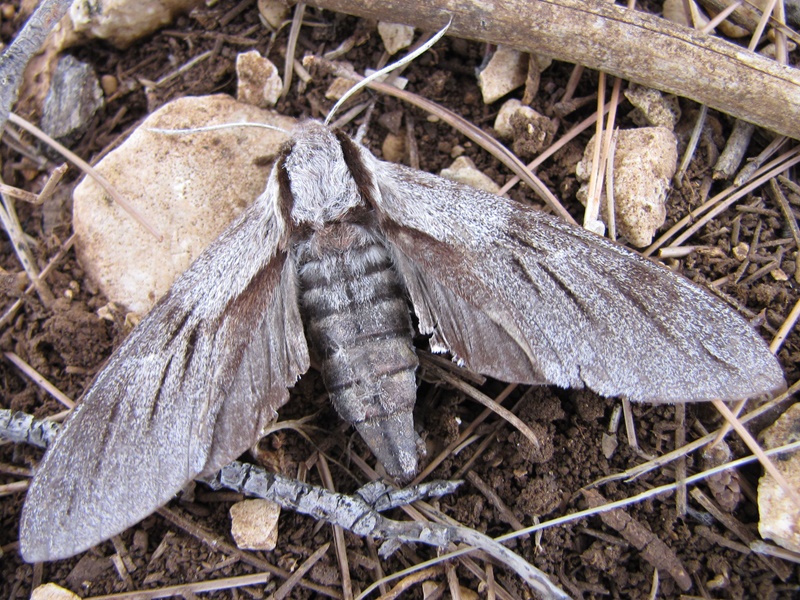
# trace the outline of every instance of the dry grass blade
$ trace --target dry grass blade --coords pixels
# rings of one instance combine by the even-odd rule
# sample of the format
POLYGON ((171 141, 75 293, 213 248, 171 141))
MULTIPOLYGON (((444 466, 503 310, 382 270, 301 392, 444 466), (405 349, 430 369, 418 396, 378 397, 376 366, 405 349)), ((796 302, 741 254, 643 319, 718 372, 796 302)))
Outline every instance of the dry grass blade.
POLYGON ((770 345, 770 349, 774 354, 777 353, 783 344, 791 330, 793 330, 797 321, 800 316, 800 299, 795 304, 790 313, 784 321, 778 331, 775 335, 770 345))
MULTIPOLYGON (((73 234, 64 244, 41 272, 40 278, 46 277, 64 256, 74 243, 75 235, 73 234)), ((14 316, 21 307, 23 302, 22 299, 17 299, 6 311, 0 318, 0 327, 4 327, 14 316)), ((35 289, 32 283, 25 289, 25 295, 29 294, 35 289)))
POLYGON ((481 392, 454 376, 440 368, 431 365, 429 369, 445 382, 468 395, 471 398, 493 411, 507 421, 528 439, 537 449, 541 448, 541 442, 533 431, 522 421, 515 415, 481 392))
POLYGON ((268 573, 258 573, 254 574, 185 584, 149 590, 140 590, 124 593, 88 597, 86 600, 152 600, 177 596, 191 597, 195 593, 211 592, 229 590, 241 587, 263 584, 271 580, 272 574, 268 573))
POLYGON ((453 20, 450 35, 510 46, 526 51, 585 66, 687 98, 791 137, 800 137, 800 123, 785 116, 800 111, 800 76, 796 70, 765 57, 745 51, 739 46, 642 12, 607 3, 589 3, 578 0, 552 0, 545 2, 510 0, 494 4, 466 3, 456 0, 386 3, 379 0, 316 0, 315 5, 368 18, 412 25, 424 29, 442 18, 443 14, 452 15, 453 20), (614 39, 614 51, 609 53, 609 39, 614 39), (579 38, 581 43, 563 43, 579 38), (741 93, 729 93, 730 89, 739 89, 741 93))
POLYGON ((757 177, 749 181, 746 185, 729 187, 710 199, 677 222, 641 254, 645 256, 650 256, 683 228, 691 223, 693 225, 679 236, 670 246, 676 246, 680 245, 705 225, 714 217, 724 211, 735 202, 777 175, 786 171, 793 166, 800 163, 800 148, 796 148, 785 153, 756 172, 757 177), (701 219, 697 218, 704 215, 701 219))
MULTIPOLYGON (((319 548, 294 571, 291 577, 271 595, 270 600, 282 600, 287 597, 301 580, 304 575, 326 554, 330 546, 330 541, 319 548)), ((345 595, 345 598, 352 596, 345 595)))
POLYGON ((9 122, 25 130, 50 146, 88 175, 95 179, 100 186, 130 215, 158 240, 162 241, 163 237, 155 226, 150 223, 143 215, 115 190, 108 180, 100 174, 90 165, 65 147, 48 136, 38 128, 11 112, 8 118, 9 122))
POLYGON ((29 246, 28 239, 21 226, 13 202, 3 194, 0 206, 0 220, 7 233, 17 257, 38 295, 43 305, 47 307, 51 307, 55 299, 49 288, 41 278, 29 246))
POLYGON ((74 408, 75 402, 68 397, 31 366, 14 353, 7 352, 3 354, 10 361, 37 385, 43 389, 57 400, 70 409, 74 408))
POLYGON ((716 399, 711 401, 717 409, 723 416, 729 424, 733 427, 753 453, 758 457, 759 461, 768 473, 776 480, 787 495, 792 498, 796 508, 800 509, 800 494, 788 483, 783 475, 775 466, 773 462, 769 459, 764 451, 748 431, 744 427, 742 423, 721 400, 716 399))
MULTIPOLYGON (((420 96, 377 81, 369 82, 368 87, 386 95, 400 99, 429 112, 450 125, 491 154, 510 169, 535 191, 540 198, 560 216, 575 225, 575 221, 558 200, 540 180, 527 170, 526 166, 510 151, 496 140, 465 119, 443 107, 420 96)), ((304 59, 304 64, 309 63, 323 67, 336 75, 360 81, 362 77, 336 64, 321 58, 309 56, 304 59)))
MULTIPOLYGON (((466 427, 461 433, 458 438, 448 445, 439 455, 429 462, 429 463, 411 483, 413 485, 420 483, 458 447, 473 434, 473 433, 490 415, 495 414, 493 410, 487 408, 466 427)), ((499 405, 517 388, 517 384, 509 384, 494 401, 499 405)))
MULTIPOLYGON (((343 530, 341 526, 337 525, 333 525, 334 541, 337 559, 340 571, 343 596, 344 600, 350 600, 352 597, 352 586, 350 578, 350 568, 347 553, 347 548, 343 530)), ((318 453, 317 466, 324 486, 329 490, 335 492, 335 488, 332 476, 327 461, 322 453, 318 453)))
MULTIPOLYGON (((228 543, 205 530, 176 512, 167 508, 161 508, 157 513, 171 523, 213 549, 238 558, 242 562, 286 580, 290 578, 292 574, 285 570, 273 565, 267 561, 260 558, 253 553, 244 551, 228 543)), ((323 596, 341 600, 341 594, 335 589, 303 579, 299 583, 312 592, 323 596)))
POLYGON ((286 57, 284 72, 284 83, 281 97, 285 98, 291 87, 295 53, 306 5, 301 2, 296 5, 287 42, 286 57))

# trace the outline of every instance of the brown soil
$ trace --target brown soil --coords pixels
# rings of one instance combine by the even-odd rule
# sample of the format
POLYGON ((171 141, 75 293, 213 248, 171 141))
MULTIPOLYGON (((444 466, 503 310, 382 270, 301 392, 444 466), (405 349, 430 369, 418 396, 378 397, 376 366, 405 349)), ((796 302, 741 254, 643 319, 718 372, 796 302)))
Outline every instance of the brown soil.
MULTIPOLYGON (((659 598, 681 597, 667 550, 654 552, 646 547, 654 539, 674 553, 692 587, 688 594, 709 598, 795 598, 800 582, 797 565, 742 552, 741 540, 690 498, 688 514, 678 515, 675 495, 666 495, 629 507, 617 521, 594 517, 510 542, 514 550, 558 580, 562 587, 576 597, 648 598, 656 565, 659 569, 659 598)), ((479 439, 442 463, 432 477, 451 478, 466 463, 475 460, 468 471, 501 498, 502 508, 469 481, 458 492, 437 502, 440 510, 469 527, 496 537, 512 530, 507 513, 525 525, 573 512, 595 502, 579 490, 600 478, 644 462, 619 428, 617 450, 607 459, 601 448, 616 401, 583 391, 533 389, 516 412, 543 440, 538 452, 513 428, 492 416, 478 429, 479 439), (473 455, 486 435, 493 441, 476 459, 473 455)), ((242 554, 249 554, 290 572, 332 537, 332 528, 287 511, 280 517, 280 537, 275 552, 232 554, 212 549, 191 533, 155 514, 123 534, 117 544, 128 551, 127 574, 122 576, 111 561, 116 549, 108 542, 74 559, 34 566, 23 563, 17 553, 17 529, 24 493, 11 493, 0 498, 0 597, 25 598, 41 582, 55 582, 83 596, 148 589, 259 572, 242 554)), ((109 103, 73 151, 87 159, 100 154, 149 112, 175 97, 223 92, 235 94, 234 56, 250 47, 229 43, 217 34, 241 35, 259 22, 254 2, 222 28, 217 24, 239 4, 233 0, 221 0, 202 21, 182 17, 173 27, 121 52, 98 43, 74 50, 77 57, 92 62, 99 75, 113 74, 130 83, 140 78, 155 81, 200 53, 216 47, 217 53, 147 98, 140 88, 109 103)), ((95 315, 106 303, 69 251, 46 280, 59 300, 50 311, 32 294, 19 294, 26 283, 10 243, 3 237, 0 243, 1 289, 7 306, 22 297, 23 307, 0 333, 2 351, 16 353, 68 396, 77 399, 125 333, 123 318, 100 320, 95 315)), ((293 477, 319 448, 339 463, 331 463, 336 489, 350 491, 365 481, 348 459, 352 452, 373 461, 360 439, 343 425, 324 399, 318 375, 312 371, 298 384, 280 419, 292 419, 318 412, 307 431, 312 443, 289 429, 262 441, 261 461, 293 477)), ((483 105, 473 72, 485 54, 482 45, 447 38, 407 69, 408 89, 444 105, 489 132, 499 105, 483 105)), ((759 190, 741 203, 762 199, 767 212, 727 212, 704 228, 691 243, 716 247, 719 253, 693 253, 675 266, 701 284, 734 272, 740 264, 731 254, 732 220, 741 217, 740 239, 749 243, 760 223, 760 242, 789 238, 785 221, 769 197, 759 190)), ((380 116, 399 113, 414 120, 421 168, 434 173, 450 165, 452 148, 460 145, 482 170, 501 184, 511 176, 498 162, 452 129, 391 98, 380 97, 365 142, 379 158, 386 131, 380 116)), ((731 301, 751 315, 763 315, 762 333, 769 340, 799 298, 794 285, 796 249, 789 245, 781 260, 789 281, 777 281, 769 275, 750 283, 722 286, 731 301)), ((482 411, 482 406, 447 388, 421 383, 416 418, 433 457, 482 411)), ((361 71, 380 62, 382 46, 373 26, 346 16, 309 10, 308 18, 324 26, 303 28, 297 53, 328 51, 353 34, 360 42, 344 57, 361 71)), ((43 266, 71 233, 69 200, 47 210, 17 202, 23 229, 38 242, 37 255, 43 266)), ((233 494, 211 493, 199 484, 193 494, 174 500, 169 507, 220 539, 231 543, 228 512, 233 494)), ((47 416, 64 409, 6 360, 0 363, 1 406, 47 416)), ((646 454, 664 453, 675 447, 676 411, 672 406, 633 406, 639 448, 646 454)), ((587 139, 586 135, 543 166, 538 174, 576 216, 583 213, 575 198, 574 163, 587 139)), ((700 203, 700 186, 710 169, 702 143, 684 185, 670 197, 668 227, 700 203)), ((301 95, 294 89, 276 110, 297 117, 321 118, 332 103, 323 96, 331 78, 318 76, 301 95)), ((361 591, 376 580, 374 543, 346 534, 352 588, 361 591)), ((47 174, 4 146, 2 176, 6 183, 38 192, 47 174)), ((26 479, 19 471, 35 466, 39 451, 6 445, 0 447, 0 485, 26 479)), ((533 107, 548 115, 562 93, 572 66, 558 63, 545 71, 533 107)), ((617 500, 674 480, 673 465, 629 483, 615 482, 598 488, 605 500, 617 500)), ((754 533, 759 516, 752 491, 761 472, 756 467, 739 472, 744 495, 729 514, 754 533)), ((341 597, 342 575, 332 548, 305 578, 341 597)), ((709 406, 687 406, 685 437, 695 439, 697 422, 710 431, 720 424, 719 416, 709 406)), ((436 555, 433 548, 405 547, 380 566, 386 574, 436 555)), ((264 585, 211 593, 214 598, 263 598, 284 582, 277 576, 264 585)), ((287 28, 271 44, 261 28, 253 45, 283 68, 287 28)), ((789 383, 795 382, 800 339, 792 333, 779 354, 789 383)), ((494 577, 514 598, 530 597, 530 592, 502 566, 494 566, 494 577)), ((486 596, 486 587, 460 563, 455 563, 459 584, 486 596)), ((566 117, 557 136, 591 113, 592 105, 566 117)), ((596 92, 596 75, 586 73, 577 96, 596 92)), ((518 185, 510 196, 524 202, 537 202, 531 191, 518 185)), ((290 597, 309 598, 319 594, 300 584, 290 597)), ((723 135, 731 131, 728 117, 713 114, 723 135)), ((505 385, 490 381, 481 389, 495 397, 505 385)), ((430 576, 437 585, 448 585, 444 569, 430 576)), ((700 457, 688 457, 688 472, 701 469, 700 457)), ((730 439, 737 457, 747 453, 737 438, 730 439)), ((14 29, 4 22, 0 30, 6 42, 14 29)), ((59 197, 68 198, 73 181, 68 178, 59 197)), ((755 155, 768 141, 756 140, 750 154, 755 155)), ((516 390, 505 406, 512 406, 525 390, 516 390)), ((763 249, 763 255, 783 252, 777 245, 763 249)), ((320 483, 318 472, 312 467, 307 480, 320 483)), ((405 595, 422 597, 419 585, 405 595)), ((626 107, 617 119, 626 126, 626 107)))

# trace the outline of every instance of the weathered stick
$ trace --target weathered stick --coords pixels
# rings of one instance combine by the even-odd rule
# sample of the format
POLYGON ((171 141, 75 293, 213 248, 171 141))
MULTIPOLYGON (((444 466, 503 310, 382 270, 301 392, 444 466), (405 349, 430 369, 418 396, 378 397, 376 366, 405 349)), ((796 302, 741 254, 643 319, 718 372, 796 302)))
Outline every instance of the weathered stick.
POLYGON ((453 17, 448 35, 501 44, 579 64, 691 99, 734 116, 791 137, 800 138, 800 70, 786 66, 710 35, 705 35, 657 17, 597 0, 504 0, 500 3, 473 0, 309 0, 308 4, 332 10, 385 21, 409 24, 428 31, 439 28, 453 17))

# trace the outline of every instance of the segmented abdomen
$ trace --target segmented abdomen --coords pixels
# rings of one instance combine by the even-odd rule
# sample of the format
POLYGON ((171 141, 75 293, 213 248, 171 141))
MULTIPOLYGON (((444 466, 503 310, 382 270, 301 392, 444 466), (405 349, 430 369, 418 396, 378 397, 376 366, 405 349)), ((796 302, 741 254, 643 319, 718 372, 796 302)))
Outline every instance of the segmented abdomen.
POLYGON ((416 395, 415 370, 419 362, 412 346, 412 330, 405 290, 394 268, 387 248, 361 226, 337 222, 314 234, 298 247, 298 260, 301 306, 308 342, 320 356, 323 378, 332 402, 342 418, 355 425, 391 475, 410 476, 416 468, 416 447, 412 413, 416 395), (409 465, 409 453, 413 454, 413 466, 409 465))

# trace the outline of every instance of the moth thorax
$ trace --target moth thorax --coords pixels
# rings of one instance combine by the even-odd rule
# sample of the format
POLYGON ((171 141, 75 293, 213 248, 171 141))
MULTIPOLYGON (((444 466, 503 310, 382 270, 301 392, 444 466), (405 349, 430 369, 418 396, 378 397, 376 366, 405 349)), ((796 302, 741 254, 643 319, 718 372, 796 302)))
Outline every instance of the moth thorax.
POLYGON ((323 378, 333 404, 341 416, 356 427, 390 475, 408 480, 416 470, 417 437, 413 428, 413 411, 416 395, 415 370, 419 362, 412 345, 412 331, 405 291, 386 248, 360 227, 352 224, 335 224, 311 235, 298 249, 298 257, 301 309, 309 345, 319 356, 323 378))

